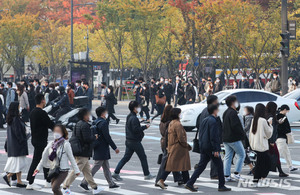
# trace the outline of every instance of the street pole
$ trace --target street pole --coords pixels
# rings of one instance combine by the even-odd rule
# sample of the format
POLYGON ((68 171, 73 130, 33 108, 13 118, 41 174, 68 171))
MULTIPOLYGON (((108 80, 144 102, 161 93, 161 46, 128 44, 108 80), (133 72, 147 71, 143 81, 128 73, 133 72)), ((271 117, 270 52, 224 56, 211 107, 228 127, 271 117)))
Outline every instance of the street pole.
MULTIPOLYGON (((281 77, 282 91, 282 95, 285 95, 288 91, 288 56, 281 55, 282 62, 281 69, 281 77)), ((282 27, 282 33, 286 33, 288 31, 288 27, 287 10, 287 0, 282 0, 281 14, 282 24, 281 29, 282 27)))
POLYGON ((73 2, 73 0, 71 0, 71 33, 70 48, 70 59, 71 57, 70 64, 70 82, 72 82, 72 65, 74 61, 74 57, 73 46, 73 5, 74 7, 73 2))

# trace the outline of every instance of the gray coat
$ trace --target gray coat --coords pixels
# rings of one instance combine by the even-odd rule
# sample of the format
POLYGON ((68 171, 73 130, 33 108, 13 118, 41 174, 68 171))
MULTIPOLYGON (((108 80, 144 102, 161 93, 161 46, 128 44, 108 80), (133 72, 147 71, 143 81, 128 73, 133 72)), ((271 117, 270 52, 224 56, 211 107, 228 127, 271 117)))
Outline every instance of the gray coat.
POLYGON ((6 103, 6 108, 8 109, 11 102, 14 102, 15 98, 15 93, 14 89, 10 88, 7 90, 6 103))

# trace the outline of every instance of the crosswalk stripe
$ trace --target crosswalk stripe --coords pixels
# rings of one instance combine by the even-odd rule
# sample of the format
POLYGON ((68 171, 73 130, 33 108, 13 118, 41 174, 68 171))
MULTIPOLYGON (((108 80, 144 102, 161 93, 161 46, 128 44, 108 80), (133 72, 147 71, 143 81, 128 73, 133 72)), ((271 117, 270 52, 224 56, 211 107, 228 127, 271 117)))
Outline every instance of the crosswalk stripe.
POLYGON ((3 195, 21 195, 23 194, 19 194, 14 192, 9 192, 1 190, 0 189, 0 194, 3 195))
MULTIPOLYGON (((185 194, 189 192, 187 189, 182 188, 178 187, 168 186, 166 190, 165 191, 177 193, 181 194, 185 194)), ((165 190, 160 189, 159 187, 155 187, 154 184, 147 184, 145 185, 138 185, 140 186, 148 188, 157 189, 157 192, 161 192, 165 190)), ((196 193, 203 193, 205 192, 199 191, 196 193)))
MULTIPOLYGON (((217 190, 218 188, 218 184, 216 183, 205 183, 203 182, 199 183, 199 182, 194 184, 197 186, 201 186, 205 187, 214 188, 217 190)), ((229 187, 233 190, 231 191, 237 191, 241 192, 243 191, 247 192, 248 190, 248 192, 253 191, 257 191, 257 190, 246 188, 241 188, 233 186, 229 186, 227 182, 227 187, 229 187)))

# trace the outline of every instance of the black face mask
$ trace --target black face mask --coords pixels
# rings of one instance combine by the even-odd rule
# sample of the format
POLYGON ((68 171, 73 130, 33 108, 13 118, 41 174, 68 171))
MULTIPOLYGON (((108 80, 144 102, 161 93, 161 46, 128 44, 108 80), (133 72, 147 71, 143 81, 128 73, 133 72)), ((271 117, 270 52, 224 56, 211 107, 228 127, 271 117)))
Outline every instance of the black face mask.
POLYGON ((104 87, 105 86, 101 86, 102 90, 104 87))

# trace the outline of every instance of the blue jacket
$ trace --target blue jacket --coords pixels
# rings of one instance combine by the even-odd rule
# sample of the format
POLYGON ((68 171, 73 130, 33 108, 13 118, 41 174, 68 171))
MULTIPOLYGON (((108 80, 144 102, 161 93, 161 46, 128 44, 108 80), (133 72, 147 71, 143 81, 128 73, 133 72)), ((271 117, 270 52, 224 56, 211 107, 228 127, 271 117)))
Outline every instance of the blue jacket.
POLYGON ((140 123, 139 119, 137 118, 136 113, 131 112, 127 117, 126 120, 126 141, 130 141, 141 142, 144 136, 144 131, 146 128, 146 126, 141 126, 140 123))
POLYGON ((202 122, 200 126, 199 133, 199 139, 200 153, 204 153, 219 152, 221 151, 221 146, 220 148, 221 143, 220 134, 220 130, 221 126, 216 117, 209 115, 209 116, 205 118, 202 122))
POLYGON ((97 118, 93 123, 93 125, 97 124, 97 132, 94 132, 94 134, 98 134, 98 138, 99 139, 95 140, 94 148, 94 152, 93 159, 96 160, 107 160, 111 158, 110 153, 110 146, 113 150, 117 149, 117 147, 111 137, 109 131, 109 126, 108 121, 102 118, 97 118))
POLYGON ((10 88, 9 88, 7 92, 6 101, 6 108, 8 109, 11 102, 14 102, 15 98, 15 93, 14 89, 10 88))

